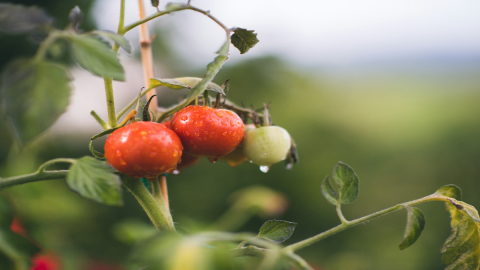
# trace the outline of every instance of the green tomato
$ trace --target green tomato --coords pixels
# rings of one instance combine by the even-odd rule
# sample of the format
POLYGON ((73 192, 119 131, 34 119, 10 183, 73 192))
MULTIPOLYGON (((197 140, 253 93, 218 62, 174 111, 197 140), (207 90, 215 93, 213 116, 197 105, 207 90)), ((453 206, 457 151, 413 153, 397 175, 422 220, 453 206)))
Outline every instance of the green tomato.
POLYGON ((246 130, 243 145, 243 150, 247 158, 257 165, 264 166, 269 166, 285 159, 291 146, 291 138, 288 132, 283 128, 276 126, 266 126, 258 128, 246 130))

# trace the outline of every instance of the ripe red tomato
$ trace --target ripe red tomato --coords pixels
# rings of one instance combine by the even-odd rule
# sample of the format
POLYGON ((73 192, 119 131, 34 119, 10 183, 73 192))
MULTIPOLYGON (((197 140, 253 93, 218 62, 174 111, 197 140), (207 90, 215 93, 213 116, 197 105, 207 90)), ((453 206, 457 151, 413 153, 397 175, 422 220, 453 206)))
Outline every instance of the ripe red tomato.
POLYGON ((184 147, 185 151, 193 155, 212 157, 218 158, 227 154, 234 150, 240 143, 244 136, 244 125, 241 119, 238 115, 231 111, 223 109, 216 109, 205 106, 188 106, 175 114, 172 119, 171 123, 171 127, 180 138, 184 147))
POLYGON ((136 122, 116 130, 107 139, 104 148, 107 162, 117 170, 125 174, 136 178, 147 177, 156 177, 160 174, 174 170, 182 155, 183 147, 179 137, 173 131, 162 124, 143 121, 145 122, 136 122))

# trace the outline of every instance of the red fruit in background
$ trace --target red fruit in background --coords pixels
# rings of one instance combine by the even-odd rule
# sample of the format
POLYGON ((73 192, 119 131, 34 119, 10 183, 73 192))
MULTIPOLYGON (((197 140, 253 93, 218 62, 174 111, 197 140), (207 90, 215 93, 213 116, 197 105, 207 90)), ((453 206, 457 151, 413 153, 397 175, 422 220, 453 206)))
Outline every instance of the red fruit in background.
POLYGON ((56 256, 52 254, 39 254, 32 258, 32 268, 29 269, 31 270, 62 270, 61 266, 60 259, 56 256))
POLYGON ((185 152, 194 155, 212 157, 221 157, 233 151, 240 143, 244 136, 244 125, 241 119, 238 115, 231 111, 223 109, 216 109, 204 106, 189 106, 177 112, 173 117, 171 121, 171 127, 180 138, 184 147, 185 152))
POLYGON ((25 237, 28 237, 26 231, 22 225, 18 217, 14 216, 10 227, 11 231, 15 232, 16 233, 25 237))
POLYGON ((182 153, 183 147, 179 137, 173 131, 162 124, 144 121, 132 123, 113 132, 107 139, 104 146, 105 156, 109 164, 119 171, 125 174, 136 178, 147 177, 156 177, 163 173, 174 170, 180 160, 182 153))

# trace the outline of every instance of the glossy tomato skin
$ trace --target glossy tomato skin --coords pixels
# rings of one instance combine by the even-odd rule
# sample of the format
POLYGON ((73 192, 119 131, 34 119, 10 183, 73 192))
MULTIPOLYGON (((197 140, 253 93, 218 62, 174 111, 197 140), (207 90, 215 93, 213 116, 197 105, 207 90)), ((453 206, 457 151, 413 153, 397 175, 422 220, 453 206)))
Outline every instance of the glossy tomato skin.
POLYGON ((173 131, 162 124, 144 121, 132 123, 115 131, 107 138, 104 149, 107 162, 116 169, 125 174, 136 178, 147 177, 156 177, 160 174, 174 170, 181 158, 183 147, 179 137, 173 131))
POLYGON ((216 109, 205 106, 188 106, 175 114, 172 119, 170 124, 172 129, 180 138, 186 152, 193 155, 212 157, 218 158, 227 154, 234 150, 241 142, 244 136, 244 125, 240 117, 232 111, 223 109, 216 109))
POLYGON ((266 126, 253 129, 250 129, 245 132, 245 137, 243 143, 243 151, 249 160, 258 165, 263 166, 269 166, 285 159, 291 146, 291 138, 288 132, 283 128, 276 126, 266 126))

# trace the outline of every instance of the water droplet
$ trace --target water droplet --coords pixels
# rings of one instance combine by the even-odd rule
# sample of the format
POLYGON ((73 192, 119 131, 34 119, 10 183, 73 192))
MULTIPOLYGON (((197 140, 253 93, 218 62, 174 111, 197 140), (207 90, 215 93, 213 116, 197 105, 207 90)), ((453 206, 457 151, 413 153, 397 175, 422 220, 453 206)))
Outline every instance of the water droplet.
POLYGON ((261 171, 265 173, 267 173, 269 170, 269 166, 261 166, 259 167, 260 171, 261 171))
POLYGON ((226 122, 225 121, 221 121, 222 126, 223 125, 226 125, 226 122))
POLYGON ((202 126, 203 125, 203 121, 201 120, 197 122, 195 122, 195 126, 202 126))
POLYGON ((223 132, 222 135, 225 136, 227 135, 227 132, 223 132))
POLYGON ((190 136, 190 133, 188 132, 185 133, 186 136, 190 136))
POLYGON ((172 174, 176 175, 180 174, 180 171, 176 169, 174 170, 173 170, 172 174))
POLYGON ((173 157, 177 157, 178 155, 177 151, 176 150, 173 154, 173 157))
POLYGON ((293 168, 293 163, 288 163, 285 165, 285 169, 290 170, 293 168))
POLYGON ((209 160, 211 161, 211 162, 215 164, 217 162, 218 158, 216 157, 209 160))
POLYGON ((181 120, 184 121, 188 120, 188 116, 185 115, 181 117, 181 120))
POLYGON ((233 115, 233 112, 231 111, 226 111, 228 114, 233 115))
POLYGON ((219 117, 223 117, 223 113, 219 111, 215 111, 215 114, 219 117))
POLYGON ((262 158, 266 158, 267 157, 267 153, 263 153, 260 155, 262 158))

